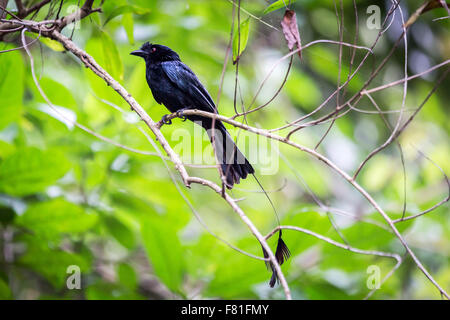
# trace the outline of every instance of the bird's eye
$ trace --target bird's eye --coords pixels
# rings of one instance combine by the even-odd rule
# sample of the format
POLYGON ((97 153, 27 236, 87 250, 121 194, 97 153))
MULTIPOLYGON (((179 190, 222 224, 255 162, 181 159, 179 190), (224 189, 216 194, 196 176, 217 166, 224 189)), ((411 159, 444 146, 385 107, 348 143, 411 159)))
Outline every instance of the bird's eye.
POLYGON ((151 51, 154 52, 156 52, 156 48, 154 46, 151 51))

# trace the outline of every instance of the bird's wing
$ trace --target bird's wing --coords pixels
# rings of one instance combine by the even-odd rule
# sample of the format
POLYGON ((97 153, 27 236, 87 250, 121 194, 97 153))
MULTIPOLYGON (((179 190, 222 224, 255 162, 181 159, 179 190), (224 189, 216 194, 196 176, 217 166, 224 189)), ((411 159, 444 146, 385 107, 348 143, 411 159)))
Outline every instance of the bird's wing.
POLYGON ((190 68, 183 63, 179 61, 168 61, 162 63, 162 68, 164 72, 172 83, 176 87, 187 94, 192 98, 195 99, 194 103, 198 104, 196 108, 205 110, 209 112, 218 113, 213 100, 210 95, 190 68))

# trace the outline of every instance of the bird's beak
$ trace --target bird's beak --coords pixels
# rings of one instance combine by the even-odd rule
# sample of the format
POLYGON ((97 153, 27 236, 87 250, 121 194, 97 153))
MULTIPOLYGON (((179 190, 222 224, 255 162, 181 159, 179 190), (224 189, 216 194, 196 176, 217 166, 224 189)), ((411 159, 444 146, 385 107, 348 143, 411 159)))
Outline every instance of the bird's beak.
POLYGON ((146 53, 145 51, 138 49, 140 50, 138 50, 133 51, 129 54, 141 57, 145 57, 146 53))

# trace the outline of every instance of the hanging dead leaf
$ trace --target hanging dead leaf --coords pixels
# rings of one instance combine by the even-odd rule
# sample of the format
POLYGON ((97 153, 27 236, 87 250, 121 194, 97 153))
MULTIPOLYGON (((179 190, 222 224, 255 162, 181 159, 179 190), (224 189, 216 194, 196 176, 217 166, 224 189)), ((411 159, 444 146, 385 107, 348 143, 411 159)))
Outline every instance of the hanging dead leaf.
MULTIPOLYGON (((282 29, 289 48, 292 51, 294 48, 301 49, 301 41, 297 23, 295 11, 291 10, 286 10, 282 21, 281 22, 282 29)), ((301 51, 299 49, 298 54, 301 60, 302 57, 301 51)))
POLYGON ((419 16, 431 10, 438 8, 443 8, 447 9, 448 12, 450 5, 450 4, 440 0, 431 0, 426 3, 425 3, 415 11, 404 25, 405 28, 409 28, 413 23, 415 23, 419 16))
POLYGON ((433 1, 429 1, 426 6, 423 10, 422 13, 424 13, 433 9, 438 8, 445 8, 450 7, 450 3, 445 3, 444 5, 444 1, 436 0, 431 0, 433 1))

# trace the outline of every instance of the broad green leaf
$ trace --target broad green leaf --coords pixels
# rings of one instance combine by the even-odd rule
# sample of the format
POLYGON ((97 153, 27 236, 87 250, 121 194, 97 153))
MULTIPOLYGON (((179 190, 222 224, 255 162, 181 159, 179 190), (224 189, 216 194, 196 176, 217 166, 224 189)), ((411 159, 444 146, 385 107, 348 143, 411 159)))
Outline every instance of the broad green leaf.
POLYGON ((304 290, 307 297, 311 300, 322 300, 327 299, 338 300, 349 299, 348 293, 341 289, 325 281, 319 279, 315 279, 315 281, 303 286, 303 290, 304 290))
POLYGON ((138 283, 138 278, 136 273, 133 267, 128 264, 123 263, 118 266, 117 271, 118 277, 121 284, 128 288, 132 290, 136 290, 138 283))
POLYGON ((150 10, 149 9, 133 5, 125 5, 116 8, 112 11, 106 20, 103 25, 104 26, 111 20, 116 17, 123 14, 130 13, 134 13, 140 15, 146 14, 150 12, 150 10))
POLYGON ((159 216, 152 214, 141 218, 141 232, 143 241, 146 251, 154 272, 165 285, 170 289, 174 291, 180 291, 183 278, 185 271, 185 264, 183 250, 176 231, 171 224, 167 222, 164 216, 159 216))
MULTIPOLYGON (((212 279, 207 288, 208 295, 213 296, 220 296, 226 299, 238 299, 246 297, 255 297, 252 291, 252 287, 257 284, 270 281, 271 273, 266 268, 265 263, 262 261, 251 259, 243 254, 239 254, 227 247, 221 247, 221 244, 216 243, 216 247, 206 256, 197 258, 207 260, 211 264, 210 269, 215 267, 212 279)), ((251 252, 257 255, 263 255, 258 242, 252 237, 241 240, 236 246, 248 252, 251 252)), ((209 237, 208 241, 216 242, 214 238, 209 237)))
MULTIPOLYGON (((331 227, 329 219, 325 215, 312 211, 303 211, 300 209, 295 209, 282 220, 282 225, 289 225, 298 227, 315 232, 316 233, 327 236, 327 232, 331 227)), ((302 252, 312 246, 323 243, 315 237, 305 233, 293 230, 283 230, 283 239, 291 251, 292 257, 302 252)), ((286 263, 289 265, 293 261, 290 258, 286 263)), ((277 238, 277 235, 271 238, 277 238)))
POLYGON ((12 299, 12 293, 7 283, 0 278, 0 300, 7 300, 12 299))
POLYGON ((375 161, 368 162, 366 166, 362 172, 362 176, 363 186, 369 191, 377 191, 385 187, 392 177, 392 176, 396 169, 392 165, 392 158, 379 153, 375 158, 374 156, 375 161))
POLYGON ((14 219, 15 215, 15 211, 12 208, 4 206, 1 203, 0 206, 0 224, 1 224, 5 225, 10 223, 14 219))
POLYGON ((15 147, 11 144, 8 143, 1 140, 0 141, 0 161, 4 158, 13 153, 15 149, 15 147))
MULTIPOLYGON (((309 16, 310 14, 309 27, 315 30, 325 38, 339 38, 339 32, 336 26, 336 13, 332 7, 318 7, 310 11, 309 16)), ((335 55, 338 56, 338 54, 335 55)))
MULTIPOLYGON (((398 241, 396 237, 390 230, 386 222, 378 212, 373 213, 363 217, 368 221, 359 221, 348 227, 340 229, 345 238, 351 246, 359 249, 368 250, 370 249, 389 252, 393 252, 390 245, 392 241, 398 241), (379 226, 385 226, 387 230, 381 227, 379 226)), ((385 270, 389 270, 395 265, 396 261, 392 258, 387 258, 370 255, 358 254, 329 244, 323 245, 323 259, 321 265, 324 268, 337 268, 348 271, 357 272, 365 269, 370 265, 375 263, 379 266, 380 262, 374 262, 381 259, 386 262, 385 270)), ((414 223, 414 221, 404 221, 396 224, 397 229, 402 233, 414 223)), ((393 219, 401 217, 401 213, 396 213, 386 212, 393 219)), ((343 243, 342 239, 338 238, 336 240, 343 243)))
POLYGON ((113 216, 104 216, 103 220, 111 235, 122 245, 126 248, 131 249, 134 247, 136 243, 134 233, 129 229, 121 222, 113 216))
POLYGON ((104 281, 100 281, 96 283, 89 286, 86 290, 86 298, 90 300, 143 300, 146 298, 139 294, 130 290, 129 288, 125 288, 119 284, 116 284, 104 281))
MULTIPOLYGON (((20 117, 22 110, 22 100, 24 92, 24 62, 19 51, 8 52, 0 54, 0 130, 9 124, 9 123, 17 121, 20 117)), ((14 48, 14 46, 9 45, 7 46, 2 46, 0 50, 5 50, 14 48)))
POLYGON ((119 54, 115 43, 107 33, 100 30, 96 31, 97 36, 91 38, 88 42, 86 46, 86 51, 93 56, 97 63, 104 67, 107 72, 114 78, 119 81, 123 81, 123 67, 122 60, 119 54))
POLYGON ((115 207, 121 207, 125 210, 128 210, 136 216, 139 217, 142 215, 150 214, 155 212, 153 207, 151 203, 142 199, 137 196, 132 192, 127 193, 114 190, 110 195, 111 200, 112 200, 115 207))
POLYGON ((54 51, 61 52, 65 51, 65 49, 63 45, 59 42, 45 37, 40 37, 40 39, 39 40, 45 45, 54 51))
POLYGON ((129 174, 123 175, 121 173, 119 183, 128 186, 127 190, 127 194, 117 195, 120 199, 114 203, 121 206, 124 210, 132 212, 135 216, 145 216, 159 212, 164 212, 165 221, 171 224, 174 228, 178 230, 184 227, 191 219, 192 215, 185 201, 167 201, 167 199, 179 199, 180 195, 177 189, 170 179, 150 179, 147 174, 141 174, 133 175, 129 174), (164 192, 148 192, 148 190, 164 190, 164 192))
POLYGON ((74 265, 79 267, 81 272, 82 278, 90 269, 89 261, 83 256, 79 254, 71 253, 57 249, 50 249, 46 243, 39 242, 33 237, 29 237, 27 243, 26 254, 19 258, 18 263, 39 273, 45 277, 55 288, 60 289, 65 287, 67 278, 70 274, 67 271, 68 267, 74 265))
MULTIPOLYGON (((376 263, 375 261, 382 259, 376 256, 371 255, 359 254, 327 243, 323 243, 322 248, 322 257, 319 265, 322 270, 333 269, 339 269, 348 272, 358 272, 365 271, 369 265, 376 263)), ((353 247, 360 248, 359 243, 350 243, 353 247)), ((395 262, 395 260, 390 258, 381 258, 386 260, 388 262, 395 262)), ((335 241, 342 242, 341 238, 335 241)))
POLYGON ((92 213, 86 213, 84 209, 74 204, 60 198, 45 202, 40 202, 30 206, 23 215, 19 216, 16 223, 30 230, 36 235, 48 238, 57 238, 62 234, 76 234, 84 232, 90 229, 97 222, 97 216, 92 213))
POLYGON ((284 7, 290 3, 292 4, 293 3, 297 1, 298 0, 278 0, 271 4, 263 11, 263 15, 264 15, 284 7))
MULTIPOLYGON (((309 54, 309 61, 311 61, 311 68, 332 83, 335 84, 339 74, 339 70, 338 55, 330 49, 317 46, 309 47, 305 54, 309 54)), ((352 91, 357 91, 362 87, 363 83, 360 76, 356 75, 352 78, 348 84, 349 89, 352 91)), ((342 63, 341 68, 340 77, 341 75, 341 84, 346 81, 349 73, 349 67, 344 63, 342 63)))
POLYGON ((45 191, 45 188, 53 184, 60 178, 66 174, 70 167, 70 163, 66 159, 63 154, 55 150, 44 151, 34 148, 24 148, 18 150, 14 153, 4 159, 0 164, 0 191, 15 196, 22 196, 45 191))
POLYGON ((285 88, 287 93, 294 103, 298 104, 302 108, 308 110, 312 110, 320 103, 321 95, 320 89, 318 88, 316 84, 308 75, 292 70, 286 83, 285 88))
POLYGON ((361 249, 376 249, 381 250, 387 246, 392 240, 396 239, 395 235, 388 231, 375 225, 368 223, 356 223, 349 228, 341 230, 349 244, 357 247, 361 249))
POLYGON ((133 16, 131 13, 127 13, 123 15, 122 20, 122 24, 125 30, 130 44, 133 45, 134 43, 134 23, 133 16))
MULTIPOLYGON (((39 82, 41 87, 46 94, 46 95, 52 103, 54 105, 76 110, 77 106, 77 103, 72 93, 69 89, 59 82, 47 77, 43 77, 39 82)), ((42 97, 33 81, 32 85, 32 89, 35 95, 35 100, 47 104, 46 100, 42 97)))
POLYGON ((250 17, 247 18, 247 19, 240 23, 239 34, 236 29, 233 41, 233 61, 236 61, 240 56, 245 49, 246 48, 249 36, 250 22, 250 17), (239 35, 240 32, 240 37, 239 35))
POLYGON ((103 32, 101 34, 101 41, 103 52, 105 67, 111 74, 114 78, 120 81, 124 80, 123 79, 123 66, 122 61, 117 48, 114 42, 107 33, 103 32))
MULTIPOLYGON (((408 220, 396 223, 395 226, 399 232, 403 233, 406 229, 410 227, 415 223, 415 219, 410 219, 412 220, 408 220)), ((385 220, 379 212, 376 211, 366 216, 369 219, 371 219, 378 222, 379 224, 384 225, 390 230, 385 220)), ((403 214, 402 210, 401 210, 393 212, 389 211, 385 212, 390 218, 392 220, 401 219, 403 214)), ((414 214, 406 210, 405 214, 405 218, 406 217, 413 215, 414 214)), ((392 234, 395 239, 396 237, 392 234)))

